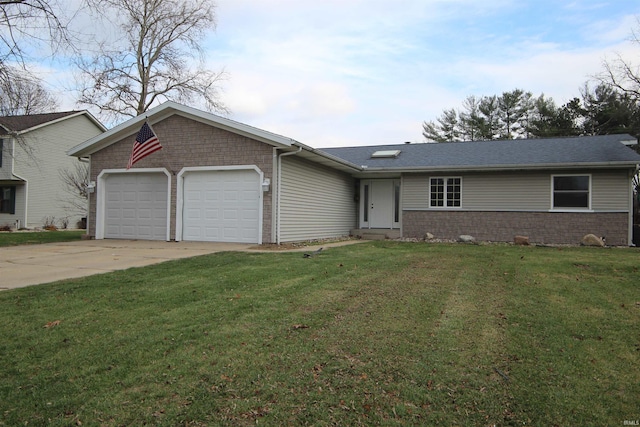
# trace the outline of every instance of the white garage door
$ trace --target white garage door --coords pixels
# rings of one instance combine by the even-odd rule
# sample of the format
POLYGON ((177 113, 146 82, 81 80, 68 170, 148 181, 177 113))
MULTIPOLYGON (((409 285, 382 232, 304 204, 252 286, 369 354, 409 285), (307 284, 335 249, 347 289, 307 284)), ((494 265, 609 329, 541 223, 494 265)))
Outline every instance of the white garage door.
POLYGON ((183 210, 183 240, 198 241, 254 243, 259 243, 259 230, 261 226, 260 209, 261 198, 260 181, 260 175, 254 170, 225 170, 223 171, 193 171, 185 174, 183 184, 184 203, 183 210))
POLYGON ((167 240, 167 202, 168 198, 167 177, 164 173, 122 173, 107 176, 105 182, 105 238, 155 240, 167 240))

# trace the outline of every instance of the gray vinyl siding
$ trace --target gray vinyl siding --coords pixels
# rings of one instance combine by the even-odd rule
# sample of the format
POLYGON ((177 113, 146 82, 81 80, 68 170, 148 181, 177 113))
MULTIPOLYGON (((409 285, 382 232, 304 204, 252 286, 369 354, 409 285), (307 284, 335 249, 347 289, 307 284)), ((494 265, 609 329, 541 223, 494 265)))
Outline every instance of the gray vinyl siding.
POLYGON ((429 175, 424 175, 412 174, 410 175, 404 175, 401 182, 402 200, 402 205, 403 209, 416 210, 424 210, 429 208, 429 175))
POLYGON ((280 236, 281 242, 298 241, 348 235, 356 225, 356 217, 357 205, 354 199, 354 180, 349 176, 291 156, 282 158, 282 176, 280 204, 281 224, 280 236))
POLYGON ((540 174, 469 175, 464 177, 463 184, 462 204, 464 209, 477 210, 514 210, 529 211, 550 210, 550 174, 540 174))
POLYGON ((631 183, 631 178, 626 170, 597 173, 592 174, 592 210, 603 211, 630 210, 630 204, 629 195, 631 183))
MULTIPOLYGON (((478 174, 420 174, 404 175, 402 184, 403 198, 403 210, 429 210, 429 178, 437 176, 462 176, 462 210, 495 211, 549 211, 551 207, 551 176, 555 174, 567 174, 567 172, 549 171, 550 172, 478 174)), ((592 178, 592 209, 599 211, 623 211, 629 209, 629 191, 630 179, 626 170, 587 172, 583 171, 573 172, 569 174, 590 174, 592 178)))

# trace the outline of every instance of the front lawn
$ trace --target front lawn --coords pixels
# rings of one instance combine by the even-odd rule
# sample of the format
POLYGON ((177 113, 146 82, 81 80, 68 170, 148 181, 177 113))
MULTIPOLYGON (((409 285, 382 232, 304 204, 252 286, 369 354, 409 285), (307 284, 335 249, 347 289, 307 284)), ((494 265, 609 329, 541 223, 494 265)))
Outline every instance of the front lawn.
POLYGON ((0 293, 0 425, 164 425, 168 426, 241 425, 520 425, 620 425, 640 419, 640 252, 634 249, 554 248, 479 245, 372 242, 330 249, 308 259, 300 253, 222 253, 0 293))
POLYGON ((61 231, 42 231, 34 232, 30 231, 8 232, 0 232, 0 247, 7 246, 11 246, 31 244, 38 244, 59 242, 76 241, 81 240, 81 236, 87 232, 84 230, 63 230, 61 231))

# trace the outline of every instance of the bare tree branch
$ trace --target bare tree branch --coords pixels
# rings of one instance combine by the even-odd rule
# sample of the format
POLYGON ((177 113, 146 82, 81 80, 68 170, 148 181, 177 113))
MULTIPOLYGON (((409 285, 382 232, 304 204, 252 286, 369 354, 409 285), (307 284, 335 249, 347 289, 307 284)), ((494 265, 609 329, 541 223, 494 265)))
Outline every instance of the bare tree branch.
POLYGON ((54 111, 58 108, 58 104, 55 98, 44 88, 40 82, 26 74, 21 70, 6 66, 0 70, 0 115, 4 116, 15 115, 24 115, 42 113, 46 113, 54 111))
POLYGON ((27 47, 36 47, 46 42, 55 52, 59 48, 73 45, 67 26, 67 22, 63 21, 60 7, 57 0, 1 0, 0 5, 0 68, 8 62, 15 62, 23 64, 27 53, 27 47))
MULTIPOLYGON (((611 60, 604 60, 603 65, 604 71, 598 75, 594 76, 598 81, 611 86, 633 97, 638 102, 640 102, 640 65, 630 62, 618 53, 615 58, 611 60)), ((629 40, 640 48, 640 40, 638 31, 640 30, 640 16, 636 20, 637 29, 632 29, 632 34, 629 40)))
POLYGON ((87 163, 77 162, 73 168, 59 170, 59 177, 62 181, 63 185, 63 189, 66 195, 65 199, 60 201, 62 205, 61 207, 72 214, 83 216, 87 216, 88 195, 89 197, 88 188, 89 171, 87 163))
POLYGON ((214 72, 203 68, 201 41, 207 31, 215 29, 215 7, 212 0, 87 0, 103 16, 120 16, 118 24, 124 36, 117 46, 100 43, 97 55, 77 62, 83 77, 79 103, 98 107, 101 113, 111 119, 122 117, 134 117, 165 100, 187 103, 197 99, 203 100, 210 110, 225 113, 229 112, 219 99, 219 83, 227 76, 225 71, 214 72))

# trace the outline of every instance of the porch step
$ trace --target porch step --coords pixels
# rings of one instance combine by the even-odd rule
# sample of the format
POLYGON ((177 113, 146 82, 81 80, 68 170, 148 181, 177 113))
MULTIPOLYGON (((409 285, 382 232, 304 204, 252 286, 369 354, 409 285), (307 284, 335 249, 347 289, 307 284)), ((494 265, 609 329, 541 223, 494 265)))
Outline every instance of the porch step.
POLYGON ((375 240, 396 239, 400 237, 400 229, 352 229, 350 234, 353 236, 356 236, 364 240, 375 240))
POLYGON ((363 233, 361 238, 364 240, 385 240, 386 238, 385 234, 381 234, 363 233))

